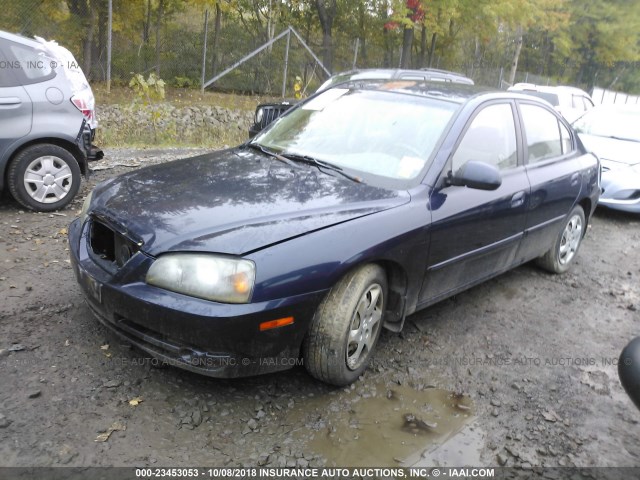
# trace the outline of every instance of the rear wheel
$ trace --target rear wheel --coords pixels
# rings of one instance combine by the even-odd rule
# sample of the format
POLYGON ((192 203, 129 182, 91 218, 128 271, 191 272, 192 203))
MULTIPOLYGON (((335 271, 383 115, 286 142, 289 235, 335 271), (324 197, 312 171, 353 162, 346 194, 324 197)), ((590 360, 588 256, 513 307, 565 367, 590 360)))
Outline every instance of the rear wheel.
POLYGON ((537 260, 538 265, 547 270, 553 273, 563 273, 568 270, 578 250, 585 232, 586 224, 584 212, 581 206, 576 206, 571 212, 568 217, 552 248, 537 260))
POLYGON ((8 187, 13 197, 21 204, 30 209, 38 211, 51 211, 63 208, 70 203, 79 189, 81 178, 81 172, 75 157, 67 150, 59 146, 51 144, 41 144, 27 147, 12 160, 8 172, 8 187))
POLYGON ((363 373, 370 361, 382 329, 384 311, 387 292, 387 280, 383 269, 376 265, 365 265, 350 273, 334 286, 316 311, 303 346, 305 365, 311 375, 327 383, 342 386, 352 383, 363 373))

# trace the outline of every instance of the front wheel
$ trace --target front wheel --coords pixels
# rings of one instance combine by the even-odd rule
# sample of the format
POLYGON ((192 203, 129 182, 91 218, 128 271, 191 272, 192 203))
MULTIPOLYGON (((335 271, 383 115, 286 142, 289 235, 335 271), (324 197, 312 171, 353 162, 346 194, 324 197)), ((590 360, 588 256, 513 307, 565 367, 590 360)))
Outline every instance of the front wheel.
POLYGON ((45 212, 63 208, 70 203, 78 191, 81 179, 81 171, 75 157, 67 150, 59 146, 51 144, 41 144, 28 147, 16 155, 9 166, 8 175, 8 187, 13 197, 22 205, 33 210, 45 212))
POLYGON ((308 372, 317 379, 333 385, 342 386, 352 383, 363 373, 369 363, 381 332, 387 292, 387 282, 384 270, 376 265, 365 265, 348 274, 334 286, 319 306, 313 318, 303 346, 305 365, 308 372))
POLYGON ((576 206, 571 212, 551 249, 542 256, 538 258, 537 262, 539 266, 553 273, 563 273, 568 270, 578 250, 585 232, 586 224, 584 212, 581 206, 576 206))

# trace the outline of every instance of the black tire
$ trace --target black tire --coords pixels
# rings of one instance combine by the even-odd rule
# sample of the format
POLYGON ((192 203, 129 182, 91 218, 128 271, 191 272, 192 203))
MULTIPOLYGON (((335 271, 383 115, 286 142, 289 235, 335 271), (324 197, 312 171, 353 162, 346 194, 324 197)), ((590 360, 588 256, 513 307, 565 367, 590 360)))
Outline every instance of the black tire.
POLYGON ((371 359, 380 335, 384 319, 384 312, 387 295, 387 282, 384 270, 376 265, 365 265, 349 273, 332 288, 318 308, 313 318, 303 345, 305 367, 310 374, 321 381, 338 386, 348 385, 356 380, 366 369, 371 359), (361 333, 350 340, 349 336, 352 331, 361 333))
POLYGON ((550 272, 559 274, 567 271, 570 267, 577 253, 582 240, 584 236, 586 226, 585 215, 582 207, 578 205, 571 212, 567 217, 558 236, 553 245, 545 254, 537 259, 537 264, 544 269, 550 272))
POLYGON ((7 176, 8 188, 15 200, 28 209, 44 212, 54 211, 65 207, 72 201, 79 189, 81 180, 81 172, 76 158, 67 150, 59 146, 51 144, 38 144, 26 148, 18 153, 10 163, 7 176), (39 191, 39 178, 40 172, 46 173, 42 181, 48 183, 47 188, 39 191))

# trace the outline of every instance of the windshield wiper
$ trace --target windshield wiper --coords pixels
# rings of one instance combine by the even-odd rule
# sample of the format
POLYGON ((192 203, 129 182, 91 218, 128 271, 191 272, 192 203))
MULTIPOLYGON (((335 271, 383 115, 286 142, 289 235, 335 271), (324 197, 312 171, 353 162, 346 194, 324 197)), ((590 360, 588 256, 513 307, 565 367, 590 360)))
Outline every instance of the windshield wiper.
POLYGON ((282 156, 292 160, 300 161, 314 165, 320 168, 324 168, 338 173, 348 179, 353 181, 357 183, 362 183, 362 179, 356 176, 351 175, 347 173, 340 167, 334 164, 321 160, 315 158, 307 155, 297 153, 289 152, 282 152, 282 156))
POLYGON ((290 166, 298 168, 294 162, 286 157, 257 143, 246 143, 245 146, 259 151, 267 155, 283 162, 290 166))

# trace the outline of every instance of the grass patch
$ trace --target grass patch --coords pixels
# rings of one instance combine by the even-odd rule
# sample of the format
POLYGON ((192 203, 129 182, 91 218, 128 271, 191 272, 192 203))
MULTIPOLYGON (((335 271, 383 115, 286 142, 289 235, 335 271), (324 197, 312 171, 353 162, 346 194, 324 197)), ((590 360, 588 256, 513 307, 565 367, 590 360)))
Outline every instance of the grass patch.
MULTIPOLYGON (((177 107, 192 106, 217 106, 237 110, 254 111, 256 106, 262 102, 275 100, 277 98, 264 96, 250 95, 245 95, 207 91, 203 95, 199 89, 187 88, 178 88, 165 86, 165 101, 177 107)), ((96 105, 115 105, 113 104, 126 105, 131 104, 135 97, 133 90, 126 86, 112 86, 111 91, 107 93, 105 83, 101 83, 93 82, 92 89, 96 98, 96 105)))
POLYGON ((159 127, 155 136, 151 128, 145 128, 135 125, 122 123, 121 125, 98 129, 95 143, 103 148, 126 147, 134 147, 139 148, 152 146, 157 147, 200 147, 216 149, 238 145, 248 139, 248 132, 233 128, 206 126, 199 128, 187 133, 179 133, 175 126, 159 127))

